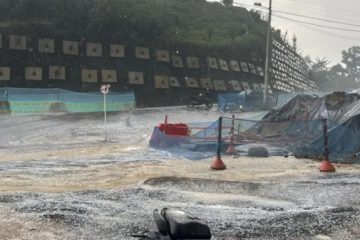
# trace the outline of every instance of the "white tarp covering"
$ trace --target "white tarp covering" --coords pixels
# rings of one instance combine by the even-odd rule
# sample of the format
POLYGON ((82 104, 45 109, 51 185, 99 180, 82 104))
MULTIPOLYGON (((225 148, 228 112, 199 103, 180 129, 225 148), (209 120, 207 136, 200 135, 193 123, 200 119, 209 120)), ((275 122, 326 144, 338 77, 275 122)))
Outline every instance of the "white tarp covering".
POLYGON ((199 88, 199 85, 196 79, 191 77, 185 77, 185 82, 187 87, 190 88, 199 88))
POLYGON ((131 84, 138 85, 144 85, 144 76, 142 72, 129 72, 128 75, 129 79, 129 83, 131 84))
POLYGON ((199 59, 196 57, 187 57, 186 59, 187 67, 190 68, 198 68, 200 67, 199 63, 199 59))
POLYGON ((96 83, 98 80, 98 71, 95 69, 82 69, 82 82, 96 83))
POLYGON ((227 61, 222 59, 219 59, 219 61, 220 69, 224 71, 229 71, 229 69, 227 61))
POLYGON ((65 80, 66 76, 66 70, 64 66, 50 66, 49 69, 49 79, 56 80, 65 80))
POLYGON ((63 53, 67 55, 78 55, 79 53, 79 45, 77 41, 72 41, 64 40, 63 43, 63 53))
POLYGON ((168 51, 166 50, 156 50, 155 54, 156 56, 156 60, 160 62, 170 62, 170 56, 168 51))
POLYGON ((26 36, 18 35, 10 35, 9 38, 9 48, 13 50, 26 50, 27 46, 27 40, 26 36))
POLYGON ((236 72, 240 72, 241 70, 237 61, 235 60, 230 60, 230 64, 231 70, 236 72))
POLYGON ((169 87, 169 77, 164 75, 155 75, 155 88, 158 89, 168 89, 169 87))
POLYGON ((135 50, 135 57, 139 59, 143 59, 145 60, 150 59, 150 55, 149 48, 143 47, 136 47, 135 50))
POLYGON ((110 57, 118 58, 122 58, 125 57, 125 50, 123 45, 117 44, 110 44, 110 57))
POLYGON ((226 91, 227 89, 225 83, 225 81, 223 80, 215 80, 213 81, 214 87, 214 89, 217 91, 226 91))
POLYGON ((41 81, 42 79, 42 68, 38 67, 26 67, 25 70, 25 78, 26 80, 30 80, 41 81))
POLYGON ((101 57, 102 55, 102 44, 98 43, 87 43, 87 56, 90 57, 101 57))
POLYGON ((242 89, 239 81, 237 80, 231 80, 230 83, 233 89, 233 90, 237 91, 241 91, 242 89))
POLYGON ((172 55, 172 65, 175 67, 182 68, 183 66, 183 60, 181 56, 176 55, 172 55))
POLYGON ((112 83, 113 82, 117 82, 117 74, 116 70, 102 69, 101 72, 101 78, 102 82, 112 83))
POLYGON ((205 89, 206 88, 208 88, 213 89, 213 85, 212 84, 211 79, 207 78, 202 78, 201 77, 200 82, 201 87, 205 89))
POLYGON ((38 41, 38 48, 39 52, 48 53, 54 53, 55 51, 55 46, 54 39, 44 38, 40 38, 38 41))
POLYGON ((218 65, 216 58, 210 57, 208 57, 207 60, 208 66, 213 69, 217 69, 219 68, 218 65))
POLYGON ((173 76, 172 75, 169 79, 170 86, 173 87, 180 87, 180 84, 177 78, 178 77, 173 76))
POLYGON ((11 71, 10 67, 6 67, 2 66, 0 68, 0 81, 9 81, 11 76, 11 71))

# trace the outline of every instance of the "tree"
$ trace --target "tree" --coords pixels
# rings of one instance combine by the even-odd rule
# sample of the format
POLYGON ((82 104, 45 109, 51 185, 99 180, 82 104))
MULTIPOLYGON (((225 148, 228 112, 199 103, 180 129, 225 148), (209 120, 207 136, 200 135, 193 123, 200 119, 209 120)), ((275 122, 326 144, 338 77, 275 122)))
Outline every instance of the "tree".
POLYGON ((232 24, 228 24, 223 28, 225 28, 227 33, 230 37, 231 39, 232 44, 237 36, 238 37, 244 36, 247 32, 247 30, 246 25, 242 24, 230 23, 232 24))
POLYGON ((312 66, 311 65, 311 70, 314 72, 319 72, 328 71, 328 66, 330 63, 330 61, 325 58, 327 57, 323 57, 321 60, 319 57, 317 57, 314 62, 312 66))
POLYGON ((342 51, 342 61, 345 65, 345 70, 348 78, 356 82, 360 82, 360 46, 354 46, 346 50, 342 51))
POLYGON ((310 67, 313 63, 311 57, 308 55, 304 57, 304 60, 306 64, 310 67))
POLYGON ((233 0, 222 0, 223 5, 226 7, 232 7, 234 2, 233 0))
POLYGON ((326 58, 326 57, 321 58, 317 57, 313 62, 309 56, 306 56, 304 59, 307 64, 309 64, 310 69, 309 72, 310 77, 315 81, 321 91, 329 91, 328 64, 330 63, 326 58))
POLYGON ((207 30, 207 36, 209 41, 211 42, 213 38, 213 34, 214 32, 212 27, 209 27, 207 30))
POLYGON ((284 43, 288 41, 287 36, 288 38, 288 30, 285 30, 284 34, 281 35, 282 40, 284 43))
POLYGON ((297 51, 297 38, 294 34, 292 40, 292 47, 294 51, 297 51))

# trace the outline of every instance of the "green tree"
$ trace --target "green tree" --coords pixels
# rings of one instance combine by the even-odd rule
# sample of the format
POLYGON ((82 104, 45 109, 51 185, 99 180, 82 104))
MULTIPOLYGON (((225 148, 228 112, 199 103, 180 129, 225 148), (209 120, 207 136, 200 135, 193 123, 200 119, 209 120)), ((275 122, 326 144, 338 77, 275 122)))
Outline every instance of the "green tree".
POLYGON ((223 3, 225 7, 232 7, 234 2, 233 0, 222 0, 222 4, 223 3))
POLYGON ((345 64, 346 77, 355 82, 360 82, 360 46, 354 46, 346 50, 342 51, 342 63, 345 64))
POLYGON ((328 64, 330 63, 326 58, 326 57, 321 58, 317 57, 313 62, 309 56, 306 56, 304 61, 308 63, 310 68, 309 73, 310 76, 318 86, 320 90, 325 91, 327 91, 329 86, 328 81, 329 83, 328 72, 328 64))
POLYGON ((328 66, 330 63, 330 61, 326 59, 326 57, 321 58, 317 57, 314 62, 312 66, 311 65, 311 70, 314 72, 324 72, 328 70, 328 66))
POLYGON ((297 51, 297 39, 296 35, 293 35, 292 42, 292 47, 294 51, 297 51))
POLYGON ((227 33, 231 39, 232 44, 233 43, 235 39, 235 38, 244 36, 247 32, 247 27, 242 24, 230 23, 232 24, 228 24, 223 28, 225 28, 227 33))

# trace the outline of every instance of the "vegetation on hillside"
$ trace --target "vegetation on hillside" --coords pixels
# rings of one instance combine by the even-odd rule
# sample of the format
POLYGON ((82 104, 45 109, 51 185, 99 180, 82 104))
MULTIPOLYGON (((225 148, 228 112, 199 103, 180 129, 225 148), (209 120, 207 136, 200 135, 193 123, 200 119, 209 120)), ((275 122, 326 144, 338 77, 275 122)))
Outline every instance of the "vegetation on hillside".
POLYGON ((0 17, 0 27, 2 31, 19 32, 36 35, 48 35, 56 37, 66 37, 80 39, 90 39, 108 42, 115 41, 121 41, 127 43, 151 44, 179 42, 208 46, 228 46, 246 48, 252 48, 257 47, 263 49, 265 45, 266 24, 256 12, 250 12, 243 8, 235 7, 231 4, 211 3, 203 0, 81 0, 1 0, 0 7, 3 11, 0 17))

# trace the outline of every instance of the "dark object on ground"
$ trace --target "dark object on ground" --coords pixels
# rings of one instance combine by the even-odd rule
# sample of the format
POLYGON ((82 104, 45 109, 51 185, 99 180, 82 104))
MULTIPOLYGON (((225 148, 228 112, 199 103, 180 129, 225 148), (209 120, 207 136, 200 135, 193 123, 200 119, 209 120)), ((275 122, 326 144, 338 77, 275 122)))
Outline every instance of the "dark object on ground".
POLYGON ((248 156, 257 157, 268 157, 269 155, 268 150, 266 148, 262 147, 253 147, 249 148, 248 152, 248 156))
POLYGON ((205 240, 207 239, 211 239, 211 233, 209 228, 204 221, 195 216, 191 214, 177 209, 173 209, 163 208, 160 213, 156 208, 154 211, 154 218, 160 233, 164 235, 169 235, 172 240, 183 239, 201 239, 205 240))
POLYGON ((167 235, 168 233, 168 228, 167 223, 164 217, 159 213, 158 209, 155 209, 153 212, 154 219, 160 233, 164 235, 167 235))
POLYGON ((206 108, 211 109, 213 105, 213 102, 212 104, 210 93, 206 92, 202 93, 201 93, 197 96, 192 96, 187 99, 186 98, 186 103, 187 107, 192 108, 197 107, 201 107, 199 106, 205 105, 206 108))

